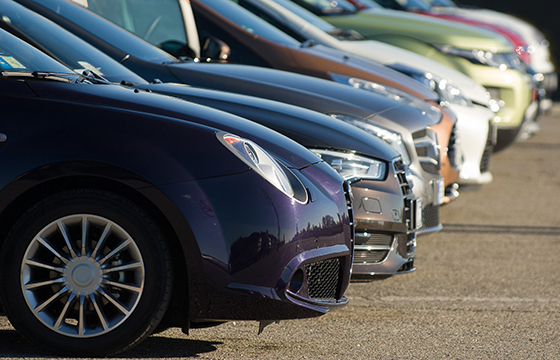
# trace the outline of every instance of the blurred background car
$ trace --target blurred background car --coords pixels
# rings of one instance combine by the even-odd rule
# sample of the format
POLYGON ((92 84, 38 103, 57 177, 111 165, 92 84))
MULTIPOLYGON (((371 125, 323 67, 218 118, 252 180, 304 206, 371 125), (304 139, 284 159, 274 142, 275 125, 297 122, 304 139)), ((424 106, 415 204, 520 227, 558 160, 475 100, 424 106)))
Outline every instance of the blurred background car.
MULTIPOLYGON (((556 21, 550 18, 543 19, 549 12, 540 12, 538 3, 528 8, 523 5, 515 4, 521 11, 521 15, 529 15, 526 10, 531 10, 532 15, 537 15, 538 22, 533 23, 517 16, 494 10, 473 6, 457 6, 452 0, 427 0, 432 4, 431 13, 450 15, 475 21, 482 21, 486 23, 506 28, 520 35, 526 44, 526 48, 521 50, 528 55, 529 61, 528 65, 532 75, 533 81, 537 83, 540 91, 539 95, 541 99, 540 110, 545 112, 550 110, 553 101, 553 97, 558 87, 558 76, 551 51, 549 40, 537 26, 546 27, 549 32, 548 36, 557 34, 556 29, 550 20, 556 21)), ((509 5, 508 10, 514 10, 509 5)))
POLYGON ((457 117, 457 130, 461 140, 459 144, 463 160, 460 170, 458 184, 485 184, 493 181, 488 165, 493 149, 495 138, 492 119, 495 115, 490 106, 488 93, 484 88, 462 73, 420 55, 388 44, 364 39, 354 32, 345 33, 339 31, 317 16, 289 0, 238 0, 237 3, 268 22, 301 42, 309 41, 331 47, 360 56, 385 65, 412 77, 436 92, 440 97, 440 103, 451 109, 457 117))
POLYGON ((352 5, 344 0, 334 2, 319 0, 292 0, 320 16, 338 28, 357 31, 367 39, 377 40, 401 47, 432 59, 464 73, 483 86, 490 92, 492 98, 498 100, 502 106, 495 121, 498 129, 497 141, 494 151, 500 151, 512 144, 523 132, 523 123, 531 123, 538 114, 538 94, 535 86, 523 67, 511 44, 502 36, 490 31, 463 24, 459 24, 444 20, 426 17, 416 14, 380 8, 373 8, 359 11, 352 5))

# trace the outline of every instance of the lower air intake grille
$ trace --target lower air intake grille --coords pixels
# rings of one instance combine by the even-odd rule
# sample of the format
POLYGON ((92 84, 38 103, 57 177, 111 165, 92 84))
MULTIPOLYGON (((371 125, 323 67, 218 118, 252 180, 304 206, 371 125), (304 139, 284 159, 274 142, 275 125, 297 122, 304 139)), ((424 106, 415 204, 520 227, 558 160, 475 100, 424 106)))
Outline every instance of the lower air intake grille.
POLYGON ((340 259, 336 258, 332 259, 328 259, 304 265, 307 277, 308 294, 310 299, 336 301, 338 292, 341 264, 340 259))
POLYGON ((483 173, 488 171, 489 170, 489 166, 490 158, 493 152, 493 135, 494 131, 493 126, 494 125, 490 124, 489 128, 487 141, 485 147, 480 163, 480 172, 483 173))
POLYGON ((430 228, 438 226, 440 222, 439 215, 439 206, 437 205, 429 205, 423 208, 423 227, 426 228, 430 228))

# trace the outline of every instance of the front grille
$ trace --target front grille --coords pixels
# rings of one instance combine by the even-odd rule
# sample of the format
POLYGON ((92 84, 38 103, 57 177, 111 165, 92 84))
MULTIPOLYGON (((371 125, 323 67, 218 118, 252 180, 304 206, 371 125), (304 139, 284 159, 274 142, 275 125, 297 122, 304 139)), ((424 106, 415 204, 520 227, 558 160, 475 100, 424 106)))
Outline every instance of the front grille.
POLYGON ((415 232, 407 235, 407 255, 409 256, 413 256, 415 253, 417 243, 416 240, 416 234, 415 232))
POLYGON ((422 221, 423 212, 421 208, 422 204, 420 199, 405 199, 404 205, 404 216, 407 228, 408 231, 412 231, 416 230, 422 225, 422 221))
POLYGON ((341 269, 341 262, 339 258, 333 258, 310 263, 305 265, 305 270, 307 278, 308 295, 310 299, 321 300, 335 301, 338 297, 339 282, 341 269))
POLYGON ((439 165, 437 165, 431 162, 425 162, 421 161, 420 164, 423 170, 431 174, 438 174, 440 169, 439 170, 439 165))
POLYGON ((420 164, 423 170, 431 174, 438 174, 441 166, 439 161, 440 157, 440 152, 437 137, 437 133, 431 129, 423 129, 412 134, 415 148, 420 164))
POLYGON ((343 182, 343 188, 345 195, 346 202, 348 215, 348 219, 351 233, 351 243, 353 247, 354 245, 355 233, 355 227, 353 211, 353 195, 351 191, 351 187, 348 181, 343 182))
POLYGON ((492 157, 493 149, 493 142, 494 126, 490 122, 489 127, 488 136, 484 151, 480 162, 480 172, 483 173, 488 171, 489 169, 489 164, 491 155, 492 157))
POLYGON ((488 87, 487 85, 486 89, 490 95, 491 98, 496 101, 501 101, 500 88, 492 87, 488 87))
POLYGON ((428 205, 423 208, 423 227, 426 228, 430 228, 438 226, 440 222, 439 215, 439 205, 428 205))
POLYGON ((375 234, 364 232, 356 232, 356 246, 385 246, 390 247, 393 241, 393 236, 389 234, 375 234))
POLYGON ((366 264, 378 263, 386 259, 389 253, 389 250, 366 250, 356 249, 354 256, 354 264, 366 264))
POLYGON ((408 167, 400 160, 398 160, 393 163, 395 173, 395 177, 397 178, 402 194, 406 196, 412 193, 412 187, 407 177, 407 173, 408 167))
POLYGON ((455 124, 452 129, 449 140, 448 147, 448 156, 450 163, 451 167, 457 169, 462 165, 463 159, 459 144, 459 138, 455 124))

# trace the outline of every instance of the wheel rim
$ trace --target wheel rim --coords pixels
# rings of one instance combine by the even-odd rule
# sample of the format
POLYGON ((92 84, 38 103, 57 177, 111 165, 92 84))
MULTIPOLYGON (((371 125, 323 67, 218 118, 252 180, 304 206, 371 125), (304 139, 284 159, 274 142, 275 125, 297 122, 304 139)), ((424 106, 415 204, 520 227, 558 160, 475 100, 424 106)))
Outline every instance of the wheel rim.
POLYGON ((21 289, 28 306, 36 317, 51 330, 66 336, 82 338, 102 335, 115 329, 131 316, 144 291, 145 265, 140 251, 135 241, 124 229, 114 222, 103 217, 86 214, 77 214, 58 219, 43 228, 33 239, 27 249, 21 265, 21 289))

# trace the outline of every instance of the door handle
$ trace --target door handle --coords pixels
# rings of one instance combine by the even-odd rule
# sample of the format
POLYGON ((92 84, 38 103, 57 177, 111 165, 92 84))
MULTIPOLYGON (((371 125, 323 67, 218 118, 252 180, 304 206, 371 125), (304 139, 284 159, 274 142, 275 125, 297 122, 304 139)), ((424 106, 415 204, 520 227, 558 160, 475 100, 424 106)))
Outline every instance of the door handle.
POLYGON ((0 133, 0 143, 2 143, 6 141, 7 139, 7 135, 2 133, 0 133))

